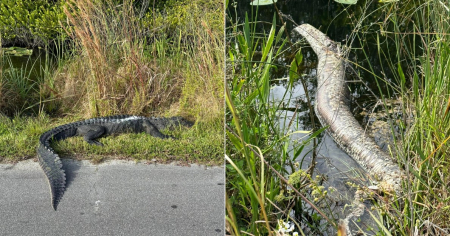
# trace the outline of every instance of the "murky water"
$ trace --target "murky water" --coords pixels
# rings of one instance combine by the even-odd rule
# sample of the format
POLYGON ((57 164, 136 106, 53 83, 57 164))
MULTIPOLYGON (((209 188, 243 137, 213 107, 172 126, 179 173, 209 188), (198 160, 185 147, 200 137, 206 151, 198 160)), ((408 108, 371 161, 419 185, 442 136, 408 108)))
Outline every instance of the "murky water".
POLYGON ((24 74, 30 75, 30 80, 35 80, 42 75, 42 70, 45 66, 45 62, 47 54, 44 49, 38 48, 34 48, 32 54, 28 56, 28 55, 17 56, 15 55, 4 55, 2 62, 3 63, 2 68, 5 71, 12 67, 16 69, 22 69, 27 72, 24 74))

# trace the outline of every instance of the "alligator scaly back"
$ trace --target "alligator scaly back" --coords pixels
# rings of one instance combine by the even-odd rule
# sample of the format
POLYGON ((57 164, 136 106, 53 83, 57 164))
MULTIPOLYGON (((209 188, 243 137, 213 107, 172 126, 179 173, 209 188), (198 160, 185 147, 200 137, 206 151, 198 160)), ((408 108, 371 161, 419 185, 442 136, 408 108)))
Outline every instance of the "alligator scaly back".
POLYGON ((62 168, 62 163, 56 152, 51 148, 50 143, 54 141, 64 140, 64 139, 75 136, 82 136, 89 144, 104 145, 95 139, 109 135, 132 132, 136 133, 145 132, 155 137, 162 138, 174 138, 160 132, 160 130, 180 126, 185 126, 189 127, 194 124, 181 117, 161 118, 154 117, 150 118, 138 116, 124 115, 115 115, 117 116, 101 117, 71 123, 56 127, 42 134, 39 140, 39 145, 37 149, 39 163, 43 170, 48 180, 51 192, 51 202, 55 211, 64 193, 66 186, 66 177, 65 172, 62 168))

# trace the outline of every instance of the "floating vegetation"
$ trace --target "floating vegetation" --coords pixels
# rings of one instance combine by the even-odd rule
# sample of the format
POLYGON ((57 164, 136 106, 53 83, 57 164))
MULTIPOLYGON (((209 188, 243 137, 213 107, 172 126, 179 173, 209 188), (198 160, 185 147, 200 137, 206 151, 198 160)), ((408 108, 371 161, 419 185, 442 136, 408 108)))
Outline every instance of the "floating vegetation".
POLYGON ((339 3, 352 5, 357 3, 357 0, 336 0, 334 1, 339 3))
POLYGON ((28 49, 19 47, 10 47, 8 48, 3 48, 4 55, 5 54, 15 56, 28 56, 32 55, 33 50, 32 49, 28 49))

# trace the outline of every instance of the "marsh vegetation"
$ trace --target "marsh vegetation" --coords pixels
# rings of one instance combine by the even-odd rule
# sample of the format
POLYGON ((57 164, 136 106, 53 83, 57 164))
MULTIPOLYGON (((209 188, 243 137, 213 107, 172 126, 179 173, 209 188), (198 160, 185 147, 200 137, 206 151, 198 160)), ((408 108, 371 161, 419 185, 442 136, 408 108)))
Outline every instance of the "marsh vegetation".
MULTIPOLYGON (((370 199, 377 214, 369 215, 376 223, 378 229, 364 227, 359 230, 364 234, 391 235, 446 235, 450 234, 449 215, 450 188, 448 153, 449 128, 448 123, 450 94, 448 72, 449 50, 448 39, 449 15, 450 4, 445 1, 382 1, 360 1, 355 5, 347 5, 329 1, 322 1, 311 4, 302 1, 292 2, 279 1, 273 5, 248 8, 246 13, 239 12, 243 4, 232 0, 227 7, 227 94, 227 184, 226 188, 227 230, 237 235, 293 235, 294 230, 300 235, 324 235, 335 234, 338 227, 338 216, 332 208, 336 202, 331 196, 332 188, 324 187, 328 177, 317 173, 315 148, 307 145, 320 137, 321 130, 312 112, 314 87, 308 67, 315 66, 313 61, 305 61, 309 55, 308 47, 292 39, 291 31, 296 23, 310 23, 328 34, 333 40, 341 42, 344 50, 348 50, 347 65, 349 72, 347 76, 355 105, 354 113, 362 118, 360 123, 365 126, 374 120, 368 114, 375 110, 381 110, 391 138, 386 150, 407 175, 402 184, 402 193, 398 195, 376 195, 370 199), (317 14, 305 12, 297 16, 291 11, 300 11, 291 4, 301 5, 306 9, 312 7, 318 9, 317 14), (281 100, 272 99, 279 84, 287 89, 281 100), (309 135, 303 137, 296 143, 290 143, 289 138, 302 131, 309 131, 309 135), (302 87, 305 92, 301 98, 290 97, 294 86, 302 87), (293 100, 302 100, 296 106, 286 107, 293 100), (284 229, 286 221, 291 221, 289 228, 293 225, 292 229, 284 229), (290 116, 282 116, 287 109, 292 112, 290 116), (393 110, 392 101, 399 105, 393 110)), ((349 186, 356 190, 362 183, 353 177, 349 186)))
MULTIPOLYGON (((118 114, 131 114, 149 116, 166 116, 181 115, 199 123, 193 131, 184 131, 179 135, 189 150, 182 150, 167 142, 151 142, 155 149, 167 150, 165 154, 154 154, 169 161, 178 159, 198 161, 203 155, 206 163, 221 163, 223 132, 223 19, 223 4, 210 0, 180 1, 138 1, 132 0, 76 1, 41 0, 37 1, 2 1, 0 23, 2 48, 0 45, 0 112, 1 116, 0 143, 0 159, 14 161, 35 156, 35 149, 39 134, 59 124, 81 119, 118 114), (12 46, 34 49, 34 53, 42 53, 37 57, 29 57, 21 66, 12 62, 18 57, 4 52, 12 46), (19 141, 29 139, 26 144, 19 141)), ((128 148, 105 151, 98 151, 104 155, 114 155, 133 157, 132 153, 140 153, 138 158, 153 159, 154 155, 145 155, 147 146, 132 144, 150 141, 139 135, 123 145, 128 148)), ((92 149, 74 141, 71 154, 92 149)))

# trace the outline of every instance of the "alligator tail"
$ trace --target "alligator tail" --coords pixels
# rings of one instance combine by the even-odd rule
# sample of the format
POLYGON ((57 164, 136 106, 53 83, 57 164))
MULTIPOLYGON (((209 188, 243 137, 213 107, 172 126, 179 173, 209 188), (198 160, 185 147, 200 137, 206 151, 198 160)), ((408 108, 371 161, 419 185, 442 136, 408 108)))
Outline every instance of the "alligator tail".
POLYGON ((61 140, 74 135, 76 130, 73 125, 79 122, 74 123, 63 125, 55 128, 42 134, 39 141, 39 145, 37 150, 39 163, 45 174, 48 180, 51 192, 51 202, 54 210, 56 210, 59 203, 65 191, 66 185, 66 176, 65 172, 62 168, 62 163, 59 156, 56 153, 50 146, 50 140, 61 140))
POLYGON ((44 172, 47 177, 49 184, 51 192, 51 202, 54 210, 56 210, 57 206, 61 199, 65 190, 66 178, 65 172, 62 168, 62 164, 59 156, 55 153, 53 149, 42 144, 40 144, 38 148, 38 157, 40 165, 44 172))

